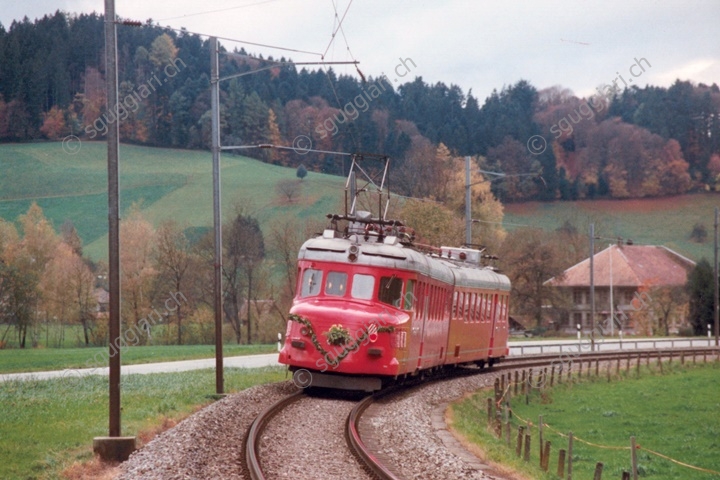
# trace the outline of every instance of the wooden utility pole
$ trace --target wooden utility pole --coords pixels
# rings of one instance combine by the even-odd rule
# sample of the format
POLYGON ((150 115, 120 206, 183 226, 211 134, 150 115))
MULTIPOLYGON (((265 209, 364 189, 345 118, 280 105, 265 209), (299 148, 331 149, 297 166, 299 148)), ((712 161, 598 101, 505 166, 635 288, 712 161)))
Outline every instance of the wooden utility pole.
POLYGON ((223 356, 222 325, 222 230, 221 203, 220 163, 219 102, 219 55, 217 37, 210 37, 211 75, 210 81, 211 87, 212 145, 213 195, 214 235, 214 309, 215 331, 216 363, 216 395, 224 395, 223 356))

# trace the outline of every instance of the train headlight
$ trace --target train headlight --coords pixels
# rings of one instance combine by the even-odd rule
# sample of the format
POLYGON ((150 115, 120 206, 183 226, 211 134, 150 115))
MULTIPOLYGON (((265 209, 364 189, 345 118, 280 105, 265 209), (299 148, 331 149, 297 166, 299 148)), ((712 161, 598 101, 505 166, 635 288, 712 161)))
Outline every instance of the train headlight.
POLYGON ((357 245, 351 245, 349 248, 348 260, 352 262, 353 262, 357 261, 359 250, 359 249, 357 245))
POLYGON ((308 336, 309 332, 308 328, 304 326, 300 328, 300 331, 301 335, 306 336, 308 336))

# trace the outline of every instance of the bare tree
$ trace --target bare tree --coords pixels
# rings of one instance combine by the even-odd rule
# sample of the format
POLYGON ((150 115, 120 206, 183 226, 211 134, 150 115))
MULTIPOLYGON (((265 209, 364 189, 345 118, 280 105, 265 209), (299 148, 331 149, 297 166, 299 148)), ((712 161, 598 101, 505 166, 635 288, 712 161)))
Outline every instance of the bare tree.
MULTIPOLYGON (((159 287, 169 287, 175 293, 185 291, 188 270, 192 262, 192 255, 189 242, 180 226, 175 221, 167 221, 160 225, 157 232, 157 246, 155 252, 155 260, 158 270, 159 287)), ((182 305, 178 304, 175 313, 177 325, 177 344, 182 346, 182 321, 185 313, 182 305)))
POLYGON ((663 330, 665 336, 669 336, 669 331, 670 321, 673 316, 678 317, 681 312, 686 308, 689 300, 684 284, 683 286, 667 286, 654 289, 651 294, 652 302, 652 307, 658 322, 658 328, 663 330))
MULTIPOLYGON (((250 302, 253 297, 253 282, 256 271, 265 256, 264 238, 257 219, 251 216, 238 213, 234 220, 224 230, 228 233, 224 236, 225 248, 225 255, 223 264, 224 286, 224 299, 223 304, 226 317, 231 324, 236 334, 237 343, 241 342, 241 323, 240 314, 243 301, 250 302)), ((248 344, 252 343, 252 325, 251 310, 248 303, 247 314, 247 328, 248 344)))
POLYGON ((300 194, 301 188, 300 181, 289 179, 279 181, 276 185, 276 191, 278 195, 282 197, 284 202, 288 204, 294 203, 296 197, 300 194))

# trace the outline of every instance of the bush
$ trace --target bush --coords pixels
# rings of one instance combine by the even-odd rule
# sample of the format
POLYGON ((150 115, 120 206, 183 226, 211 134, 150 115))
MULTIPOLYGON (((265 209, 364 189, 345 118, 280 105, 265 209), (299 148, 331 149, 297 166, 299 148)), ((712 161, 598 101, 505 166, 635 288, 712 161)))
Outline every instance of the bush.
POLYGON ((690 239, 698 243, 705 243, 708 234, 707 229, 704 224, 700 223, 696 223, 693 227, 692 231, 690 235, 690 239))

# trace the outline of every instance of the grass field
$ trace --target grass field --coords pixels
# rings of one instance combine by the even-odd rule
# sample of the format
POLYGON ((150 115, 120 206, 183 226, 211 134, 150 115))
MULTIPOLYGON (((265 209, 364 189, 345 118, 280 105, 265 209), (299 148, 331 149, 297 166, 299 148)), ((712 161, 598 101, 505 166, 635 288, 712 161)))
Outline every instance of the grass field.
MULTIPOLYGON (((704 257, 712 262, 714 208, 720 205, 720 193, 704 193, 698 194, 652 199, 626 200, 605 200, 545 203, 534 202, 505 205, 504 226, 510 233, 520 225, 529 225, 549 230, 559 227, 567 220, 573 223, 583 232, 587 232, 588 225, 594 221, 596 236, 631 239, 638 244, 664 245, 696 261, 704 257), (690 240, 690 236, 693 226, 698 223, 704 224, 708 233, 707 242, 697 243, 690 240)), ((597 240, 598 247, 606 247, 612 240, 597 240)))
MULTIPOLYGON (((98 376, 83 377, 81 387, 63 380, 0 382, 0 477, 4 480, 42 480, 60 478, 60 472, 76 461, 86 461, 92 458, 92 437, 107 435, 108 387, 107 378, 98 376)), ((122 418, 123 434, 132 435, 157 429, 169 418, 181 418, 210 401, 206 396, 215 392, 215 374, 211 369, 190 372, 127 376, 123 378, 122 403, 122 418)), ((284 369, 277 367, 247 370, 229 368, 225 370, 225 389, 229 394, 254 385, 280 381, 285 378, 284 369)))
MULTIPOLYGON (((87 348, 58 348, 14 349, 0 350, 0 374, 86 368, 88 360, 94 360, 96 353, 108 353, 108 347, 89 347, 87 348)), ((171 346, 130 346, 121 351, 121 360, 123 365, 207 358, 215 358, 215 348, 211 345, 191 345, 171 346)), ((277 345, 223 345, 223 353, 225 357, 277 352, 277 345)), ((101 355, 97 358, 108 358, 101 355)))
MULTIPOLYGON (((66 153, 59 142, 0 145, 0 217, 11 220, 26 212, 32 201, 36 201, 58 229, 67 218, 73 221, 85 245, 85 252, 95 260, 104 258, 107 253, 107 181, 106 144, 99 142, 83 142, 80 150, 74 156, 66 153)), ((134 202, 142 202, 143 213, 155 224, 171 219, 190 228, 212 226, 212 176, 210 152, 152 148, 121 144, 120 171, 121 213, 134 202)), ((284 204, 274 188, 281 179, 296 179, 295 169, 274 166, 245 157, 222 155, 222 209, 227 219, 232 213, 232 205, 240 199, 250 202, 264 229, 271 220, 284 217, 322 219, 326 213, 330 213, 341 197, 344 178, 311 172, 302 182, 300 198, 292 205, 284 204)))
POLYGON ((720 458, 716 453, 720 445, 720 423, 716 417, 719 407, 717 380, 720 369, 717 364, 681 367, 676 363, 671 373, 659 374, 648 375, 646 366, 642 368, 641 378, 635 379, 635 368, 631 369, 630 377, 608 384, 602 374, 599 380, 572 385, 556 386, 542 394, 534 389, 528 406, 522 401, 511 401, 513 410, 512 451, 489 432, 486 425, 486 400, 490 392, 481 392, 452 407, 455 426, 468 440, 478 444, 492 458, 533 478, 556 478, 558 448, 567 448, 567 439, 545 427, 544 439, 552 442, 550 474, 545 474, 538 469, 538 416, 543 415, 543 422, 559 432, 572 432, 576 439, 573 448, 573 478, 592 478, 596 461, 604 462, 603 478, 620 478, 623 470, 630 470, 630 437, 635 436, 638 445, 644 448, 637 451, 640 478, 663 480, 711 480, 719 476, 678 465, 648 452, 652 450, 688 464, 720 472, 720 458), (532 422, 532 461, 527 465, 515 457, 514 447, 520 418, 532 422), (599 445, 626 449, 610 449, 587 445, 582 440, 599 445))
MULTIPOLYGON (((85 245, 85 252, 95 260, 106 257, 107 247, 106 144, 99 142, 83 142, 80 150, 74 155, 66 154, 59 142, 0 145, 0 217, 11 220, 26 212, 32 201, 37 201, 57 229, 67 218, 74 222, 85 245)), ((524 224, 554 230, 568 219, 584 232, 590 222, 595 222, 598 236, 632 238, 636 243, 664 245, 696 260, 712 257, 713 209, 720 204, 720 194, 706 193, 656 199, 591 201, 506 204, 504 226, 510 232, 524 224), (696 223, 704 224, 708 232, 708 240, 701 244, 690 241, 689 234, 696 223)), ((212 226, 212 191, 211 158, 209 152, 121 145, 121 209, 126 209, 134 202, 142 202, 143 213, 155 224, 172 218, 196 232, 212 226)), ((339 205, 344 178, 311 172, 303 181, 301 197, 293 205, 285 205, 274 189, 280 180, 296 178, 294 169, 274 166, 244 157, 224 155, 222 159, 222 176, 223 212, 226 217, 232 214, 232 205, 240 199, 250 202, 265 231, 272 220, 285 217, 321 219, 339 205)), ((610 241, 599 240, 599 246, 610 241)))

